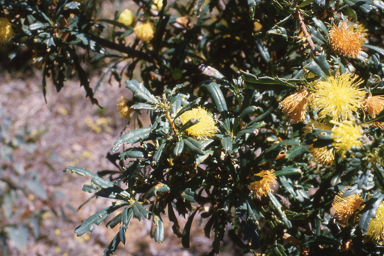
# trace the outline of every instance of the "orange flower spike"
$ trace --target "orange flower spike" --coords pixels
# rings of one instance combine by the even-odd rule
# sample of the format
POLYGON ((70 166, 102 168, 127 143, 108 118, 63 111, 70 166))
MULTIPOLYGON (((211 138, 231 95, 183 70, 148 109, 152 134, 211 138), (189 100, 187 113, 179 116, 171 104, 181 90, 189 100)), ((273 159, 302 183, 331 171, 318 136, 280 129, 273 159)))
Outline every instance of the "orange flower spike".
POLYGON ((336 25, 334 23, 332 28, 329 32, 331 49, 335 52, 341 55, 353 57, 354 58, 360 55, 361 50, 367 35, 365 32, 365 28, 360 24, 350 23, 346 20, 345 20, 336 25))

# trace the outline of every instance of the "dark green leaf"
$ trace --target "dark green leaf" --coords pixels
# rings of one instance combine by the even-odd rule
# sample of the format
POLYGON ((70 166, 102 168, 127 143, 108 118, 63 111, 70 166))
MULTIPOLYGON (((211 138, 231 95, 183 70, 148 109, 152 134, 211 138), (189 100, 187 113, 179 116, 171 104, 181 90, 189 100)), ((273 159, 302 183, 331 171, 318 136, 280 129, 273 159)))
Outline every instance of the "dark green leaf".
POLYGON ((156 226, 154 236, 155 241, 159 243, 163 242, 164 240, 164 224, 159 216, 155 215, 153 217, 153 222, 156 226))
POLYGON ((304 146, 296 146, 292 148, 287 151, 286 156, 287 160, 291 160, 298 156, 299 156, 308 151, 308 146, 306 145, 304 146))
POLYGON ((175 119, 181 115, 185 112, 192 109, 193 108, 197 107, 201 99, 199 98, 198 98, 193 101, 189 103, 185 106, 179 111, 177 113, 175 117, 173 118, 175 119))
POLYGON ((185 145, 194 153, 202 155, 204 155, 204 151, 202 151, 202 147, 203 148, 199 141, 190 137, 188 137, 184 139, 184 141, 185 145))
POLYGON ((138 103, 136 104, 131 106, 131 109, 138 109, 136 110, 143 109, 147 109, 151 110, 155 109, 155 105, 148 104, 144 103, 138 103))
POLYGON ((190 202, 196 202, 194 198, 195 194, 196 193, 189 188, 186 188, 182 193, 181 195, 184 201, 185 200, 186 200, 190 202))
POLYGON ((138 202, 136 200, 132 206, 134 216, 140 220, 141 220, 142 216, 143 217, 147 219, 149 218, 149 214, 150 212, 143 206, 138 202))
POLYGON ((368 45, 364 45, 364 47, 366 47, 370 49, 374 50, 383 55, 384 55, 384 49, 376 46, 368 45))
POLYGON ((88 231, 92 232, 94 227, 93 224, 99 225, 107 216, 119 208, 125 205, 127 205, 127 203, 121 203, 123 204, 113 205, 102 210, 96 213, 87 219, 83 221, 81 225, 75 229, 76 236, 80 236, 84 234, 88 231))
POLYGON ((180 141, 176 142, 176 144, 174 148, 173 152, 175 156, 180 156, 183 151, 184 147, 184 139, 180 139, 180 141))
POLYGON ((226 153, 231 153, 233 147, 232 142, 232 140, 230 136, 224 136, 221 141, 223 148, 226 153))
POLYGON ((189 217, 187 222, 184 228, 182 236, 182 244, 184 248, 188 248, 190 247, 189 243, 190 239, 190 231, 194 216, 196 215, 197 211, 196 209, 189 217))
POLYGON ((152 158, 152 165, 156 165, 159 161, 165 146, 168 144, 165 142, 163 142, 159 147, 155 153, 152 158))
POLYGON ((203 87, 207 88, 207 89, 212 97, 220 113, 226 112, 228 109, 227 110, 227 105, 223 94, 220 88, 220 85, 214 82, 212 82, 208 84, 203 84, 203 87))
POLYGON ((292 228, 292 224, 288 219, 284 212, 282 210, 282 206, 276 198, 272 193, 268 193, 268 196, 272 203, 275 209, 279 216, 283 221, 287 229, 292 228))
POLYGON ((120 154, 120 160, 121 160, 129 158, 146 158, 148 155, 148 153, 145 149, 141 148, 131 148, 127 150, 126 150, 120 154))
POLYGON ((154 96, 144 87, 143 83, 139 83, 135 80, 127 80, 126 83, 127 84, 126 87, 136 93, 135 96, 136 97, 137 97, 144 100, 149 103, 154 103, 152 104, 158 103, 158 101, 155 96, 154 96))
POLYGON ((125 134, 119 138, 115 141, 114 146, 111 150, 113 152, 114 152, 118 151, 121 145, 125 143, 128 144, 133 144, 139 141, 140 141, 144 140, 148 138, 151 132, 151 127, 145 127, 143 128, 131 131, 129 133, 125 134))

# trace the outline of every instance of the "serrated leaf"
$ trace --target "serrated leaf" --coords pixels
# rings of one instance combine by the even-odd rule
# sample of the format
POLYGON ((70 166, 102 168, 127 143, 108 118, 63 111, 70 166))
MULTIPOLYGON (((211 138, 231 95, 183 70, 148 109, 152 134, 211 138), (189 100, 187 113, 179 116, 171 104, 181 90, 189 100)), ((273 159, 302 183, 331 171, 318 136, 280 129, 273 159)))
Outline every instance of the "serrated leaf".
POLYGON ((145 149, 141 148, 131 148, 125 151, 120 154, 120 160, 123 160, 129 158, 146 158, 148 156, 148 152, 145 149))
POLYGON ((144 83, 140 83, 135 80, 127 80, 126 83, 127 84, 126 87, 136 93, 135 96, 136 97, 137 97, 144 100, 149 103, 154 103, 152 104, 158 103, 158 102, 157 98, 150 93, 145 87, 143 84, 144 83))
POLYGON ((376 199, 374 198, 366 202, 364 209, 360 212, 362 213, 359 223, 359 226, 362 230, 367 231, 368 229, 369 224, 372 218, 374 218, 376 215, 377 209, 384 198, 384 195, 382 194, 376 199))
POLYGON ((117 205, 113 205, 102 210, 96 213, 87 219, 82 222, 82 224, 75 229, 76 236, 80 236, 84 234, 88 231, 92 232, 94 227, 93 228, 93 224, 99 225, 107 216, 119 208, 127 204, 128 203, 124 203, 117 205))
POLYGON ((155 109, 155 105, 148 104, 144 103, 138 103, 133 105, 129 108, 139 110, 139 109, 143 109, 154 110, 155 109))
MULTIPOLYGON (((323 30, 323 31, 326 35, 328 32, 328 30, 324 23, 320 20, 319 20, 315 17, 311 19, 313 20, 313 21, 316 26, 322 30, 323 30)), ((313 0, 309 0, 311 1, 313 0)))
POLYGON ((208 157, 213 155, 214 151, 212 150, 206 150, 204 155, 198 155, 195 162, 196 164, 197 165, 198 165, 204 162, 208 157))
POLYGON ((290 149, 286 152, 286 157, 288 161, 292 160, 293 159, 298 156, 299 156, 308 151, 308 146, 306 145, 304 146, 296 146, 290 149))
POLYGON ((367 44, 363 46, 366 47, 370 49, 374 50, 383 55, 384 55, 384 49, 376 46, 368 45, 367 44))
POLYGON ((304 79, 294 79, 274 78, 265 76, 263 77, 258 77, 255 75, 242 71, 241 72, 245 85, 245 89, 260 90, 285 89, 283 87, 296 88, 299 86, 295 84, 298 84, 304 82, 304 79))
POLYGON ((154 234, 154 238, 156 242, 160 243, 164 241, 164 224, 159 216, 155 215, 153 217, 153 222, 156 226, 154 234))
POLYGON ((34 23, 29 26, 29 29, 33 31, 34 30, 42 29, 46 27, 49 27, 49 24, 40 22, 41 21, 38 21, 34 23))
POLYGON ((109 256, 113 254, 116 250, 118 246, 121 241, 120 236, 120 232, 118 232, 109 245, 104 251, 104 256, 109 256))
POLYGON ((117 215, 111 220, 106 224, 106 227, 110 227, 112 229, 120 223, 122 222, 122 213, 120 213, 117 215))
POLYGON ((73 173, 75 173, 82 176, 88 176, 92 178, 92 183, 93 183, 103 188, 113 187, 115 185, 110 181, 102 178, 96 174, 93 173, 86 169, 75 167, 68 167, 63 171, 70 171, 73 173))
POLYGON ((182 234, 180 230, 180 226, 179 225, 178 220, 174 212, 172 203, 170 201, 168 204, 168 216, 169 220, 173 222, 172 231, 173 229, 174 235, 175 233, 178 238, 181 238, 182 234))
POLYGON ((292 224, 288 219, 284 212, 282 210, 282 205, 280 203, 272 193, 268 193, 268 196, 277 212, 279 216, 283 221, 287 229, 292 228, 292 224))
POLYGON ((223 94, 220 88, 220 85, 214 82, 212 82, 208 84, 203 84, 203 87, 207 88, 207 89, 212 97, 220 113, 225 112, 228 110, 227 107, 227 105, 223 94))
POLYGON ((225 152, 228 153, 230 153, 232 151, 233 147, 232 140, 230 136, 224 136, 224 138, 222 138, 221 143, 225 152))
POLYGON ((155 153, 152 158, 152 165, 156 165, 158 163, 164 149, 164 147, 168 144, 165 142, 163 142, 159 147, 155 153))
POLYGON ((136 200, 133 205, 132 203, 132 207, 134 216, 140 220, 141 220, 142 216, 143 217, 147 219, 149 218, 149 214, 150 212, 143 206, 138 202, 136 200))
POLYGON ((201 120, 192 118, 186 122, 181 128, 180 126, 179 133, 183 132, 193 126, 199 123, 199 121, 201 120))
POLYGON ((201 99, 202 98, 198 98, 193 101, 189 103, 185 106, 179 111, 177 113, 175 117, 173 118, 174 120, 185 112, 192 109, 193 108, 194 108, 198 106, 201 99))
POLYGON ((240 123, 243 118, 250 115, 255 113, 256 111, 260 111, 262 113, 264 112, 262 108, 260 107, 252 106, 248 106, 250 107, 245 108, 237 118, 235 119, 234 123, 233 130, 236 130, 240 123))
POLYGON ((195 210, 189 217, 187 222, 184 228, 182 236, 182 244, 184 248, 188 248, 190 247, 189 243, 190 239, 190 233, 191 225, 193 221, 193 219, 197 212, 197 210, 195 210))
POLYGON ((113 152, 114 152, 118 151, 121 145, 125 143, 126 144, 133 144, 139 141, 142 141, 148 138, 151 132, 151 127, 145 127, 143 128, 134 130, 129 132, 130 133, 125 134, 119 138, 115 141, 114 146, 111 150, 113 152))
POLYGON ((131 207, 126 207, 123 211, 121 216, 121 220, 124 226, 128 227, 133 216, 133 211, 131 207))
POLYGON ((180 156, 183 151, 184 147, 184 140, 182 139, 179 140, 181 141, 176 142, 176 144, 174 148, 173 152, 175 156, 180 156))
POLYGON ((196 202, 194 198, 195 194, 196 193, 189 188, 187 188, 182 192, 181 197, 184 199, 182 200, 186 200, 190 202, 196 202))
POLYGON ((236 136, 239 137, 241 137, 243 135, 248 134, 256 132, 254 131, 256 130, 264 126, 265 126, 266 123, 264 122, 259 122, 254 124, 253 124, 249 126, 247 126, 238 132, 236 136))
POLYGON ((202 148, 203 148, 199 141, 196 140, 190 137, 188 137, 184 139, 184 141, 185 145, 194 153, 202 155, 206 154, 204 152, 203 150, 202 152, 202 148))
POLYGON ((290 166, 286 167, 285 167, 281 170, 275 172, 276 177, 281 176, 298 175, 302 175, 303 173, 303 172, 299 167, 295 167, 290 166))
POLYGON ((77 2, 70 2, 66 4, 65 3, 65 8, 70 9, 78 9, 81 4, 77 2))
POLYGON ((171 190, 170 189, 166 184, 160 183, 156 185, 149 189, 147 193, 145 194, 144 199, 151 198, 149 197, 156 195, 157 197, 157 192, 164 193, 165 193, 171 190))

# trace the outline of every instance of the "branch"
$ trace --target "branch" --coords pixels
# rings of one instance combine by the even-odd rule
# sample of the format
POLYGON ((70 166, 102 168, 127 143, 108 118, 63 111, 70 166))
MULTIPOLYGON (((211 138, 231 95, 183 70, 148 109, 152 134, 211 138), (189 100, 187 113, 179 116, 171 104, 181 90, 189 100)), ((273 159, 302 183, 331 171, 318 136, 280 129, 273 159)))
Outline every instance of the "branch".
POLYGON ((128 54, 130 58, 131 57, 137 57, 137 58, 151 62, 156 62, 157 56, 158 55, 152 54, 147 54, 143 52, 127 47, 123 45, 117 44, 108 40, 89 34, 89 38, 97 43, 102 46, 111 49, 124 53, 128 54))
POLYGON ((316 48, 310 34, 308 32, 305 24, 299 9, 298 7, 296 10, 297 21, 298 20, 300 27, 304 34, 313 54, 316 55, 316 48))

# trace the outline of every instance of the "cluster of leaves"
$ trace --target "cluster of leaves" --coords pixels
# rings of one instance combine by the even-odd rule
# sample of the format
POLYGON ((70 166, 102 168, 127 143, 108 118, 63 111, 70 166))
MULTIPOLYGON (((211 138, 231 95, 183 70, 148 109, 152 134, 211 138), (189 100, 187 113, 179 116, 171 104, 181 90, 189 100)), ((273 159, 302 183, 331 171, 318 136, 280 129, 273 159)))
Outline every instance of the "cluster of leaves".
POLYGON ((26 127, 19 129, 15 129, 12 120, 5 116, 4 112, 0 108, 0 161, 1 165, 0 180, 0 192, 1 196, 0 203, 0 237, 1 251, 2 255, 9 255, 8 248, 8 238, 12 241, 14 245, 17 249, 24 249, 27 245, 28 239, 31 233, 37 239, 39 236, 40 221, 43 214, 46 210, 46 207, 53 198, 49 198, 46 191, 40 183, 38 173, 33 168, 33 162, 36 158, 36 152, 37 150, 36 143, 39 137, 34 134, 26 127), (19 160, 23 155, 24 161, 19 160))
MULTIPOLYGON (((116 210, 123 210, 106 224, 112 228, 120 224, 119 232, 105 251, 105 255, 113 254, 120 242, 124 243, 129 224, 133 217, 152 219, 155 241, 160 242, 164 240, 164 215, 173 223, 173 231, 181 240, 183 246, 189 247, 190 229, 196 216, 206 219, 205 234, 209 237, 213 229, 214 234, 211 254, 218 253, 225 233, 246 252, 255 252, 256 248, 271 255, 322 255, 326 253, 349 255, 374 255, 383 251, 382 245, 372 240, 367 234, 368 227, 384 197, 382 190, 384 183, 382 129, 370 123, 382 121, 383 113, 372 119, 362 113, 353 117, 363 130, 365 146, 349 149, 345 156, 336 152, 334 164, 318 164, 308 148, 316 143, 334 148, 334 139, 330 130, 316 128, 309 132, 304 123, 291 124, 288 117, 278 109, 279 102, 302 87, 322 81, 338 73, 354 73, 363 79, 360 89, 373 94, 383 94, 384 65, 381 61, 384 50, 380 47, 384 39, 382 31, 384 2, 380 1, 287 1, 283 0, 261 1, 200 1, 176 1, 168 5, 166 0, 159 10, 153 10, 151 1, 137 1, 136 22, 150 21, 154 26, 154 38, 149 42, 143 42, 138 38, 128 47, 124 40, 134 32, 132 28, 113 20, 101 19, 94 24, 106 23, 113 25, 112 40, 96 37, 77 23, 69 34, 73 36, 73 45, 83 46, 76 38, 78 33, 99 45, 114 50, 113 55, 102 52, 95 56, 94 61, 107 57, 111 60, 108 70, 120 81, 124 72, 132 79, 139 62, 142 83, 132 80, 127 81, 127 88, 134 92, 136 97, 129 108, 150 111, 151 125, 124 133, 114 144, 111 158, 119 171, 103 171, 95 174, 83 168, 69 167, 65 170, 92 177, 92 184, 83 186, 84 191, 115 200, 111 206, 96 213, 82 223, 75 231, 78 236, 92 230, 116 210), (339 55, 331 46, 330 29, 344 20, 362 23, 367 29, 364 51, 355 56, 339 55), (199 123, 199 117, 183 124, 178 118, 199 105, 214 115, 219 130, 214 137, 198 139, 186 131, 199 123), (345 224, 332 213, 332 203, 337 193, 347 190, 343 197, 353 194, 361 195, 364 203, 345 224), (275 170, 278 186, 264 197, 251 191, 249 184, 260 180, 256 174, 269 169, 275 170), (188 219, 182 231, 175 213, 188 219), (117 70, 122 62, 127 63, 122 70, 117 70)), ((64 18, 83 17, 84 12, 76 2, 60 1, 58 5, 69 13, 64 18)), ((317 120, 318 110, 305 110, 309 120, 317 120)), ((67 39, 59 41, 74 49, 67 39)), ((42 13, 43 2, 35 4, 42 13)), ((52 46, 53 52, 60 53, 59 49, 52 46)), ((84 19, 84 24, 91 25, 91 21, 84 19)), ((31 14, 34 18, 37 12, 32 10, 31 14)))

